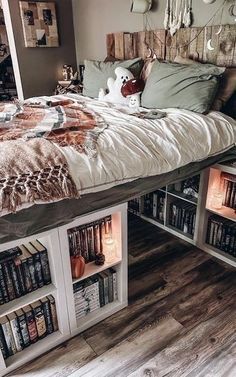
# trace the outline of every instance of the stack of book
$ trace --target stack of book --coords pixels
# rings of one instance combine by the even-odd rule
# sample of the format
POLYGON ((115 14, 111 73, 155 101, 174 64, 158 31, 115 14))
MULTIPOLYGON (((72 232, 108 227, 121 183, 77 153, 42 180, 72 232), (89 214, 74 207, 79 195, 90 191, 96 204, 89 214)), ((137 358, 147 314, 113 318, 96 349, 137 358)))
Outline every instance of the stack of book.
POLYGON ((1 252, 0 255, 0 303, 1 305, 24 295, 43 286, 51 283, 51 279, 48 256, 47 250, 37 239, 27 244, 1 252))
POLYGON ((192 236, 194 235, 194 231, 196 218, 196 209, 194 205, 188 203, 181 200, 176 200, 170 204, 169 219, 169 224, 174 227, 180 230, 184 233, 188 234, 192 236))
POLYGON ((141 197, 137 198, 135 198, 129 201, 128 204, 128 208, 131 213, 137 214, 141 214, 141 197))
POLYGON ((95 255, 102 253, 103 249, 103 245, 102 242, 106 233, 111 235, 112 231, 112 221, 111 216, 107 216, 107 217, 91 223, 77 227, 69 229, 68 234, 70 256, 83 256, 86 263, 91 262, 95 260, 95 255))
POLYGON ((164 192, 158 191, 153 193, 153 198, 152 202, 153 206, 153 210, 152 217, 163 223, 164 223, 165 211, 166 195, 164 192))
POLYGON ((218 216, 209 216, 206 242, 211 245, 221 250, 234 256, 236 256, 236 224, 230 221, 224 219, 218 216))
POLYGON ((223 173, 222 176, 224 184, 224 192, 225 194, 223 204, 224 206, 236 209, 236 176, 229 174, 223 173))
POLYGON ((0 318, 0 346, 4 359, 5 359, 11 356, 50 334, 58 330, 58 325, 56 307, 54 296, 49 296, 44 298, 7 315, 0 318))
POLYGON ((75 305, 76 319, 83 317, 97 309, 105 305, 118 299, 117 282, 117 273, 113 268, 109 268, 111 269, 106 270, 87 279, 82 282, 77 283, 73 286, 75 305))

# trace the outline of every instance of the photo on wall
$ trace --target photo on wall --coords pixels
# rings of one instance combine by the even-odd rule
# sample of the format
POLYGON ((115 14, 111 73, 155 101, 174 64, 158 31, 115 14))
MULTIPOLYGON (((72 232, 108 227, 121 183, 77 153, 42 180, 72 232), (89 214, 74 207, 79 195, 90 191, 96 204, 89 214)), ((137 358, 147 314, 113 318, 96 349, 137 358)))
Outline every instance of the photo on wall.
POLYGON ((26 1, 20 1, 21 16, 23 28, 25 44, 25 47, 59 47, 59 42, 58 31, 56 13, 55 3, 50 1, 46 2, 26 1))

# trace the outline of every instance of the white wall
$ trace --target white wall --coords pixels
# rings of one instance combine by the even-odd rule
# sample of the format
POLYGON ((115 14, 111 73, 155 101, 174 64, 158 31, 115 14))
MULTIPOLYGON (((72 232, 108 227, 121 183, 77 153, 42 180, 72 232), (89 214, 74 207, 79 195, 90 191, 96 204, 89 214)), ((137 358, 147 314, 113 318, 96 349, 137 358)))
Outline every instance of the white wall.
MULTIPOLYGON (((130 0, 72 0, 73 4, 73 10, 75 33, 77 56, 77 62, 83 62, 84 59, 104 59, 106 56, 106 34, 113 32, 124 31, 131 32, 143 30, 143 19, 142 15, 134 14, 130 13, 130 0)), ((208 5, 204 4, 202 0, 192 0, 193 4, 194 26, 203 26, 209 19, 220 5, 223 4, 223 0, 217 0, 214 4, 208 5)), ((166 4, 166 0, 154 0, 154 10, 150 13, 152 29, 159 28, 163 28, 164 11, 166 4)), ((232 0, 228 0, 229 4, 227 4, 223 17, 223 24, 234 23, 234 19, 229 16, 228 11, 229 6, 232 0)), ((220 13, 213 23, 219 24, 220 20, 220 13)))

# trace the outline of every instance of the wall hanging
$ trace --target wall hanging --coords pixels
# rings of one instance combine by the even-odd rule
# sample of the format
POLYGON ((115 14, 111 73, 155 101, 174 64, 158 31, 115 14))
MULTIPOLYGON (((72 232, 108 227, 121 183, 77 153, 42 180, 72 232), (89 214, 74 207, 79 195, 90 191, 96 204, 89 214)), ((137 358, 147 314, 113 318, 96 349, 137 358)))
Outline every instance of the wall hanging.
POLYGON ((26 47, 59 47, 58 32, 55 6, 55 2, 40 2, 24 1, 20 1, 20 6, 24 37, 26 47))
POLYGON ((164 26, 166 30, 170 30, 170 34, 173 36, 176 32, 178 30, 182 27, 188 27, 191 25, 192 21, 192 0, 167 0, 166 8, 165 13, 164 26))

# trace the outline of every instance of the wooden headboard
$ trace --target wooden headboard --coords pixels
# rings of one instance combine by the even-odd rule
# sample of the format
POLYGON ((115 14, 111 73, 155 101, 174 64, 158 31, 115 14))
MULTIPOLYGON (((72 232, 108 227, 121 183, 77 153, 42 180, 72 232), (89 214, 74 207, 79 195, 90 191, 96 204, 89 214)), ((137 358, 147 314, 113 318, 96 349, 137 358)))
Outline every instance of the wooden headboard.
POLYGON ((147 31, 130 33, 115 33, 107 35, 107 55, 119 59, 131 59, 137 57, 147 58, 149 51, 149 47, 153 50, 158 58, 173 61, 177 55, 188 57, 204 62, 212 63, 221 66, 231 67, 236 65, 236 25, 223 25, 221 32, 217 34, 221 26, 216 26, 184 28, 180 29, 172 38, 170 33, 164 30, 147 31), (207 49, 207 40, 212 39, 212 45, 215 49, 211 51, 207 49), (188 45, 191 40, 193 40, 192 44, 188 45))

